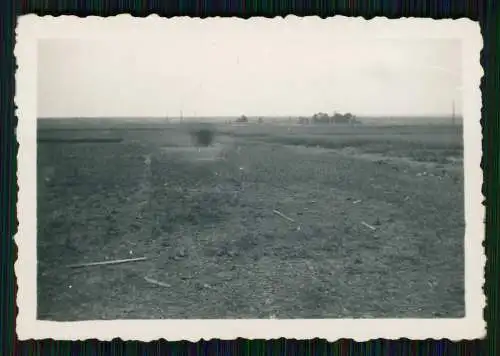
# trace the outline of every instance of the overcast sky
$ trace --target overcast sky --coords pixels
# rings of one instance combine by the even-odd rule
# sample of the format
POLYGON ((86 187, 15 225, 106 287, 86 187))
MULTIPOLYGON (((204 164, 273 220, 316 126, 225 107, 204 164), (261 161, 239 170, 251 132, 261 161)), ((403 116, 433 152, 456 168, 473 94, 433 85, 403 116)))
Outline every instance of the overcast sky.
POLYGON ((351 112, 357 115, 451 115, 453 99, 459 113, 461 108, 461 48, 459 40, 414 40, 332 39, 328 32, 308 33, 303 28, 268 31, 235 26, 233 30, 224 32, 198 26, 195 30, 165 34, 163 37, 128 40, 43 40, 38 43, 38 117, 178 116, 182 109, 184 116, 232 116, 244 114, 250 116, 311 115, 316 112, 351 112))

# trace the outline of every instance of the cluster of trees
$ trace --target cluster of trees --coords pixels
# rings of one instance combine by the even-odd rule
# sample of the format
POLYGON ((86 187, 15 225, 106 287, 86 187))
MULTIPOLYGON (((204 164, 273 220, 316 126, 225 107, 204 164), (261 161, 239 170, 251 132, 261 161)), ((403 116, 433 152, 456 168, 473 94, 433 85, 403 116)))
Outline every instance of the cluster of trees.
POLYGON ((344 114, 336 113, 330 116, 326 113, 320 112, 315 114, 311 117, 298 117, 298 123, 304 125, 311 124, 354 124, 359 122, 353 114, 349 113, 344 114))
POLYGON ((350 113, 343 114, 337 113, 333 113, 335 114, 331 116, 325 113, 320 112, 313 115, 311 119, 311 122, 317 124, 345 124, 356 123, 357 121, 355 117, 355 116, 350 113))
MULTIPOLYGON (((249 121, 248 117, 247 117, 244 115, 241 116, 235 120, 235 122, 240 123, 248 123, 249 121)), ((259 117, 257 121, 260 124, 262 124, 264 121, 262 117, 259 117)))
POLYGON ((235 122, 240 123, 248 123, 248 118, 244 115, 241 116, 235 120, 235 122))

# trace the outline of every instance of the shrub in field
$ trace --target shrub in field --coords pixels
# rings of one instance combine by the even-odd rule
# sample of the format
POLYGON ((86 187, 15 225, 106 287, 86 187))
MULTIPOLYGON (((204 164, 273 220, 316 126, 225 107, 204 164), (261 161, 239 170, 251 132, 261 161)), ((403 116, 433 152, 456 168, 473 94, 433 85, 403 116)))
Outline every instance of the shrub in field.
POLYGON ((206 147, 211 145, 213 142, 215 136, 215 132, 212 128, 208 127, 202 127, 200 128, 192 129, 191 134, 194 143, 198 146, 202 146, 206 147))

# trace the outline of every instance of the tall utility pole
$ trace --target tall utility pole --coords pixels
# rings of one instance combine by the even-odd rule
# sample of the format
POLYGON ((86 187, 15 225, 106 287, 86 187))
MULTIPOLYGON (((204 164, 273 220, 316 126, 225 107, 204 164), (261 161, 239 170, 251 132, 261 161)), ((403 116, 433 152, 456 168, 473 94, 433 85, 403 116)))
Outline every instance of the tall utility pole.
POLYGON ((452 125, 455 125, 456 121, 455 123, 456 120, 455 111, 455 102, 453 99, 452 106, 452 125))

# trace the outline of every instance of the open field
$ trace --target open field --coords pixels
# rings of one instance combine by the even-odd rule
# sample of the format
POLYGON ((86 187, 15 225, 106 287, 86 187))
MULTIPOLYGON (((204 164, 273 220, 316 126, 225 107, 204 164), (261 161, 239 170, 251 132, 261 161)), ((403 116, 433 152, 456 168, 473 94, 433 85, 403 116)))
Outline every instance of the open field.
POLYGON ((204 318, 462 317, 464 313, 464 236, 463 147, 461 126, 441 125, 383 126, 362 125, 358 127, 262 125, 233 126, 215 123, 215 145, 203 149, 191 146, 190 125, 89 120, 65 121, 38 120, 38 317, 49 320, 204 318), (65 267, 70 264, 147 256, 147 261, 74 269, 65 267), (293 220, 292 222, 272 212, 277 210, 293 220), (158 280, 162 286, 147 281, 158 280))

